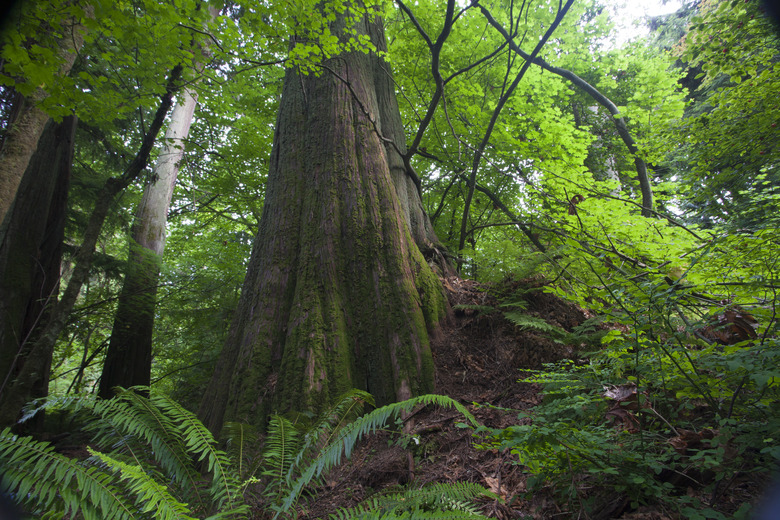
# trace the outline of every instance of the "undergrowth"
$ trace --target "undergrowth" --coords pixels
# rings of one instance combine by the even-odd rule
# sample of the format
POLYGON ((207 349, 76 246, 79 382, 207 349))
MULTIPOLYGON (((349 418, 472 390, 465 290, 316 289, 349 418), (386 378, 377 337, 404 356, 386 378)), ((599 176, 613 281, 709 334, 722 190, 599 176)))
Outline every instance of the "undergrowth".
MULTIPOLYGON (((249 426, 230 422, 225 428, 227 452, 218 449, 218 443, 194 415, 172 399, 143 387, 118 390, 118 395, 110 401, 87 397, 52 398, 31 406, 24 421, 43 410, 71 413, 90 437, 88 458, 80 460, 57 453, 50 444, 14 434, 8 428, 0 432, 0 462, 5 471, 2 489, 33 515, 40 518, 141 519, 246 518, 249 513, 248 499, 257 493, 273 518, 295 516, 296 506, 307 486, 347 457, 363 436, 373 433, 397 417, 404 417, 417 407, 431 405, 456 409, 473 428, 480 424, 464 406, 446 396, 425 395, 378 408, 360 416, 364 405, 374 403, 370 395, 357 389, 346 393, 328 410, 313 421, 295 421, 278 414, 272 417, 262 451, 254 449, 261 437, 249 426)), ((454 483, 373 499, 354 511, 339 511, 339 518, 406 518, 423 514, 433 518, 480 518, 470 501, 476 496, 491 494, 479 486, 454 483)))
MULTIPOLYGON (((607 501, 606 494, 623 496, 628 510, 647 504, 659 505, 671 515, 689 519, 748 518, 750 505, 745 503, 735 511, 719 510, 718 500, 740 476, 768 474, 776 468, 780 455, 780 344, 776 336, 776 314, 771 306, 761 327, 751 315, 735 305, 708 300, 706 308, 680 287, 663 279, 637 281, 630 289, 611 290, 607 283, 602 298, 612 300, 604 309, 613 329, 601 336, 601 347, 584 354, 585 362, 568 361, 547 366, 542 371, 528 371, 523 381, 538 383, 543 387, 544 401, 531 412, 520 415, 531 423, 500 429, 482 429, 489 435, 484 447, 509 450, 528 475, 528 497, 545 486, 576 511, 586 515, 599 511, 607 501)), ((509 313, 509 320, 563 338, 562 333, 537 326, 535 320, 509 313)))

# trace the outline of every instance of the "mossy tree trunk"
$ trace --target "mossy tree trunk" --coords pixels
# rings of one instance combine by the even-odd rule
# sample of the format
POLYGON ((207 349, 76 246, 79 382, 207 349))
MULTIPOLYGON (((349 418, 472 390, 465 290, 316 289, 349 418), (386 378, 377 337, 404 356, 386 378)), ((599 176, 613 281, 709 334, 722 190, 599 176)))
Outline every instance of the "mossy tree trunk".
MULTIPOLYGON (((262 423, 270 411, 321 410, 331 398, 353 387, 367 389, 382 404, 433 390, 433 368, 429 339, 447 310, 440 283, 423 257, 415 240, 424 244, 437 242, 422 208, 418 192, 408 180, 400 154, 405 152, 404 136, 388 66, 373 55, 349 52, 324 62, 322 75, 301 76, 291 69, 286 74, 275 136, 263 213, 240 300, 227 341, 201 406, 200 416, 212 431, 218 431, 226 419, 262 423)), ((362 29, 381 50, 385 45, 381 21, 364 21, 362 29)))
POLYGON ((30 359, 41 360, 50 359, 56 342, 68 319, 91 269, 95 248, 104 222, 117 196, 134 181, 147 165, 150 153, 167 114, 173 102, 173 96, 178 87, 182 66, 177 66, 171 71, 165 93, 136 155, 127 167, 122 176, 108 179, 99 193, 85 230, 83 241, 75 256, 73 269, 67 284, 59 300, 52 308, 45 323, 36 334, 35 341, 30 344, 26 362, 18 371, 14 380, 7 383, 12 386, 10 392, 7 388, 0 401, 0 426, 15 422, 41 376, 37 363, 29 363, 30 359))
POLYGON ((7 417, 0 425, 10 424, 19 410, 10 411, 7 415, 1 412, 13 393, 23 392, 22 402, 47 395, 51 354, 31 356, 31 347, 58 298, 62 246, 67 196, 69 186, 76 118, 68 117, 58 124, 50 120, 42 135, 21 182, 14 201, 0 230, 0 342, 0 404, 0 417, 7 417), (31 384, 21 387, 15 385, 16 377, 25 366, 33 374, 31 384))
POLYGON ((136 213, 133 225, 126 272, 99 385, 98 395, 103 398, 113 398, 113 388, 117 386, 128 387, 138 385, 148 386, 150 382, 152 355, 152 340, 157 290, 166 234, 167 216, 181 161, 184 154, 184 140, 188 136, 197 100, 194 92, 184 88, 172 112, 163 147, 136 213))
MULTIPOLYGON (((43 89, 39 88, 27 97, 20 96, 18 106, 14 108, 14 113, 0 145, 0 222, 9 210, 22 178, 50 116, 38 106, 47 95, 43 89)), ((84 27, 74 19, 62 24, 68 28, 67 33, 58 38, 55 52, 59 55, 60 63, 58 72, 60 76, 67 76, 74 64, 77 54, 84 42, 84 27)), ((23 2, 17 2, 18 19, 28 16, 23 2)), ((0 24, 4 29, 13 30, 10 19, 7 27, 4 18, 0 24)), ((92 16, 92 7, 87 7, 84 12, 88 16, 92 16)))

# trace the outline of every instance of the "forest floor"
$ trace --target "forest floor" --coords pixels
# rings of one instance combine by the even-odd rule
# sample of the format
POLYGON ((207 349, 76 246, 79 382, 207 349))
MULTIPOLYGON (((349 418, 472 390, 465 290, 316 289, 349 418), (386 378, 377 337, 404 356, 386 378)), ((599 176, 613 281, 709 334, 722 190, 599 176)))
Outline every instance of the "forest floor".
MULTIPOLYGON (((386 431, 370 435, 359 444, 348 461, 330 472, 311 500, 301 504, 300 518, 325 518, 341 509, 353 507, 377 492, 397 491, 411 483, 414 487, 443 482, 476 482, 500 496, 504 502, 484 499, 481 510, 484 515, 501 519, 541 519, 574 518, 639 520, 676 520, 660 508, 648 507, 632 510, 628 499, 610 490, 591 486, 584 480, 580 496, 565 504, 547 485, 531 494, 526 492, 527 476, 516 462, 516 456, 508 452, 481 448, 471 429, 457 426, 464 419, 456 410, 427 407, 413 413, 403 433, 386 431), (585 496, 596 506, 588 516, 583 513, 579 502, 585 496)), ((534 330, 521 330, 497 311, 502 297, 519 289, 528 305, 524 312, 570 331, 591 316, 587 311, 542 290, 525 292, 541 281, 505 282, 495 286, 486 286, 472 281, 451 277, 443 281, 453 310, 450 320, 432 343, 436 372, 436 393, 447 395, 466 405, 481 423, 490 428, 504 428, 530 419, 518 418, 519 412, 531 410, 541 402, 540 385, 522 382, 523 370, 542 368, 542 364, 567 359, 577 360, 577 352, 570 346, 565 346, 534 330), (475 307, 493 307, 495 312, 481 312, 475 307)), ((754 481, 736 482, 720 499, 723 510, 736 510, 744 501, 753 501, 760 492, 760 484, 754 481)))

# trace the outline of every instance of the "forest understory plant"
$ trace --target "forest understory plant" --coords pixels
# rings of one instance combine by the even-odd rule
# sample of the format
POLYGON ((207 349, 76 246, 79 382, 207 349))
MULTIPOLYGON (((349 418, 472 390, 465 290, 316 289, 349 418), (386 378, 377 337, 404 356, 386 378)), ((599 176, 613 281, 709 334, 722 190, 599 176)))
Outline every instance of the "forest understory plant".
POLYGON ((719 254, 705 249, 675 281, 665 276, 637 277, 629 283, 610 282, 593 266, 593 271, 603 283, 598 297, 610 329, 602 338, 600 347, 585 354, 586 363, 568 361, 528 373, 523 380, 543 385, 544 403, 526 415, 532 423, 492 431, 488 446, 510 450, 529 475, 529 494, 544 486, 588 514, 603 512, 610 502, 605 490, 619 493, 625 499, 619 510, 632 509, 651 503, 685 518, 747 518, 751 507, 747 502, 733 510, 724 510, 717 500, 741 479, 759 481, 776 468, 780 455, 780 340, 777 336, 777 291, 758 278, 738 285, 739 292, 726 299, 705 294, 725 282, 706 284, 707 270, 720 264, 719 254), (750 313, 742 306, 750 303, 749 295, 760 296, 750 313))
MULTIPOLYGON (((348 458, 360 438, 385 427, 392 419, 408 415, 416 407, 433 405, 456 409, 473 428, 479 425, 474 417, 463 405, 445 396, 425 395, 379 408, 360 416, 364 406, 373 403, 373 397, 357 389, 346 393, 318 418, 273 416, 263 442, 251 426, 228 422, 224 430, 228 452, 219 449, 217 441, 196 417, 172 399, 143 387, 126 389, 118 389, 118 396, 109 400, 81 397, 52 398, 31 404, 23 420, 28 420, 44 410, 50 414, 66 414, 71 427, 82 429, 89 457, 74 458, 58 453, 53 445, 15 434, 8 428, 0 432, 0 460, 5 470, 1 487, 32 514, 45 518, 80 515, 86 519, 136 519, 245 518, 250 511, 247 499, 261 503, 269 518, 295 517, 297 504, 321 475, 348 458)), ((353 511, 339 511, 337 518, 408 518, 418 512, 433 518, 481 518, 471 501, 477 496, 493 496, 479 485, 456 483, 406 491, 398 494, 372 498, 353 511)))
POLYGON ((242 495, 240 482, 227 455, 218 449, 216 440, 194 415, 166 396, 152 392, 149 398, 141 394, 150 392, 145 386, 119 390, 118 395, 110 400, 99 400, 90 395, 53 398, 32 404, 22 421, 42 412, 67 415, 69 427, 82 432, 89 456, 82 459, 69 457, 59 453, 48 443, 17 435, 7 428, 0 435, 0 458, 4 467, 3 488, 32 514, 48 518, 81 515, 86 519, 181 518, 239 518, 248 511, 242 495))

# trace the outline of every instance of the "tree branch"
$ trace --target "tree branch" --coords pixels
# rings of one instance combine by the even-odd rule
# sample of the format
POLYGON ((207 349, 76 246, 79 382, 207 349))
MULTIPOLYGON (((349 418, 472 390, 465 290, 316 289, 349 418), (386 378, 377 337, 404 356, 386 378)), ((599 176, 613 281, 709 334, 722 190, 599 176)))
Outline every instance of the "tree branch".
POLYGON ((550 72, 568 80, 581 89, 598 103, 608 110, 612 116, 617 132, 633 157, 637 171, 642 197, 642 216, 647 217, 653 216, 653 195, 646 164, 638 155, 638 148, 626 124, 625 120, 616 105, 597 89, 571 71, 553 66, 541 58, 527 54, 515 43, 510 35, 485 7, 480 4, 479 7, 482 13, 488 21, 505 39, 512 50, 522 57, 550 72))
MULTIPOLYGON (((554 20, 526 60, 510 86, 497 103, 485 134, 474 156, 471 174, 469 180, 469 191, 466 198, 461 226, 458 250, 462 250, 465 244, 466 232, 470 207, 476 183, 476 176, 482 156, 491 136, 493 129, 504 106, 524 76, 533 60, 538 54, 556 29, 575 0, 567 0, 566 4, 560 8, 554 20)), ((473 1, 478 6, 478 0, 473 1)))

